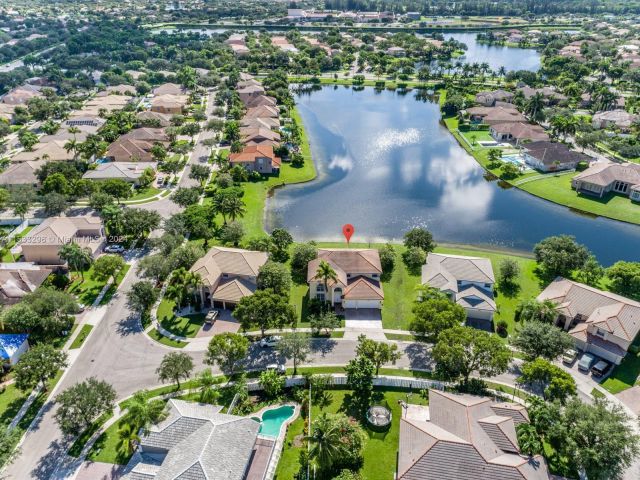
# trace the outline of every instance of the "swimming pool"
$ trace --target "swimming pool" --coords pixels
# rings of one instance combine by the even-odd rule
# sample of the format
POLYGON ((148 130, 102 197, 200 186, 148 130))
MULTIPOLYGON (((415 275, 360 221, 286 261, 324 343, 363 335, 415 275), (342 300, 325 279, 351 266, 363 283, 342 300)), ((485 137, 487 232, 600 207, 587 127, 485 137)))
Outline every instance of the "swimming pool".
POLYGON ((508 155, 504 155, 500 158, 504 161, 516 164, 517 165, 522 167, 526 166, 524 158, 522 154, 510 154, 508 155))
POLYGON ((105 157, 97 159, 95 163, 100 164, 109 163, 112 161, 108 158, 105 157))
POLYGON ((275 408, 266 410, 262 413, 262 418, 256 417, 251 417, 253 418, 261 423, 259 433, 265 436, 276 438, 279 436, 282 426, 286 421, 292 417, 295 411, 294 407, 290 405, 286 405, 275 408))

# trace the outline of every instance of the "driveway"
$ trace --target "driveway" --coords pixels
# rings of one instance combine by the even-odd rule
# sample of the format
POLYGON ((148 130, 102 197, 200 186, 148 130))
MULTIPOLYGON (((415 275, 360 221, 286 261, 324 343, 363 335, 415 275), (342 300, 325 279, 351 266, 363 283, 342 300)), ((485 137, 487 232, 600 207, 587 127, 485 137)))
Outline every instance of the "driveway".
POLYGON ((386 340, 383 329, 380 309, 345 309, 345 330, 344 339, 356 340, 359 335, 363 334, 369 338, 377 340, 386 340))

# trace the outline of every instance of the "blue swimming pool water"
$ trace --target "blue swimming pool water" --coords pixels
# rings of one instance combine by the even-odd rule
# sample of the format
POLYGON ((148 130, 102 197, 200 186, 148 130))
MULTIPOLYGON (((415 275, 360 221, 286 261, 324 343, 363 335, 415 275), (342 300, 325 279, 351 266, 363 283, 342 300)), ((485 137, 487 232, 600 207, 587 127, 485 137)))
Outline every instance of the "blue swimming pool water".
POLYGON ((504 155, 500 158, 504 161, 505 161, 516 164, 517 165, 524 165, 525 163, 524 158, 519 154, 512 154, 510 155, 504 155))
POLYGON ((96 162, 97 164, 110 163, 110 160, 107 158, 99 158, 101 159, 97 159, 96 162))
POLYGON ((294 413, 295 407, 288 405, 272 409, 267 410, 262 414, 261 425, 259 433, 263 435, 276 438, 278 437, 283 423, 285 423, 294 413))

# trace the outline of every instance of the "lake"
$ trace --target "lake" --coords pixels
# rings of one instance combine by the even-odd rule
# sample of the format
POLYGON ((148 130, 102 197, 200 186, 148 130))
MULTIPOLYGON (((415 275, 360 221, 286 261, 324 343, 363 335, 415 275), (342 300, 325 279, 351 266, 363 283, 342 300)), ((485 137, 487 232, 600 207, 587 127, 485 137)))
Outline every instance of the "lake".
MULTIPOLYGON (((459 58, 459 60, 468 63, 488 63, 492 70, 497 71, 501 66, 505 67, 507 71, 516 70, 524 70, 535 71, 539 70, 541 63, 540 54, 537 50, 529 48, 515 48, 498 45, 489 45, 476 42, 477 32, 459 33, 443 33, 445 40, 452 38, 467 45, 467 50, 464 56, 459 58)), ((454 63, 458 59, 453 59, 454 63)))
POLYGON ((279 188, 268 202, 266 219, 268 230, 279 226, 285 227, 299 240, 342 240, 341 226, 351 222, 355 228, 354 242, 400 240, 406 230, 419 226, 430 229, 439 242, 496 246, 504 248, 530 251, 535 243, 549 235, 570 234, 589 247, 603 263, 608 264, 620 259, 637 260, 640 241, 640 227, 606 219, 581 216, 564 207, 543 200, 514 188, 504 190, 494 181, 486 181, 483 169, 463 150, 440 122, 438 103, 417 101, 413 91, 404 95, 389 91, 376 92, 372 87, 357 92, 350 88, 328 86, 310 94, 296 96, 296 101, 311 143, 311 148, 319 173, 318 178, 310 183, 279 188))

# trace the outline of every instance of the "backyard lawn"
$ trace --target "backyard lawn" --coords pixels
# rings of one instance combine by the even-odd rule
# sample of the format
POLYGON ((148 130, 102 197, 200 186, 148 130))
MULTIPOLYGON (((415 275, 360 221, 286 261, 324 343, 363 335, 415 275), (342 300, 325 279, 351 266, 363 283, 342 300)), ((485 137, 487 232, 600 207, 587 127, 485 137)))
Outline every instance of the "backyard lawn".
MULTIPOLYGON (((633 353, 629 351, 619 366, 616 366, 611 374, 601 385, 604 388, 614 395, 635 385, 640 374, 640 353, 633 353)), ((636 341, 636 342, 640 341, 640 336, 636 341)))
POLYGON ((157 313, 158 320, 163 328, 178 336, 194 338, 204 323, 205 319, 205 314, 199 313, 182 316, 178 316, 174 313, 175 303, 165 298, 159 305, 157 313))
MULTIPOLYGON (((391 427, 387 432, 379 433, 374 432, 365 427, 367 438, 363 452, 364 462, 360 473, 366 480, 391 480, 395 476, 397 451, 399 446, 399 430, 401 414, 401 408, 398 404, 399 400, 407 401, 407 393, 398 391, 385 391, 375 390, 375 402, 389 408, 392 412, 393 419, 391 427)), ((306 444, 300 442, 303 431, 305 420, 299 417, 290 426, 287 432, 284 449, 275 476, 276 480, 293 480, 300 467, 299 461, 299 455, 301 448, 306 448, 306 444)), ((327 390, 331 402, 324 409, 316 405, 312 406, 312 420, 324 412, 331 414, 340 412, 351 416, 355 415, 351 402, 351 390, 327 390)), ((425 400, 414 392, 409 398, 409 403, 416 404, 427 404, 425 400)))
POLYGON ((7 243, 6 248, 6 252, 2 256, 2 262, 9 263, 14 262, 18 259, 9 250, 14 247, 18 241, 28 234, 35 226, 27 226, 23 231, 16 235, 7 243))
POLYGON ((532 194, 589 214, 605 216, 611 218, 636 224, 640 224, 640 206, 621 195, 610 194, 601 199, 580 195, 571 188, 572 175, 562 175, 558 176, 546 176, 542 179, 528 182, 518 187, 532 194))

